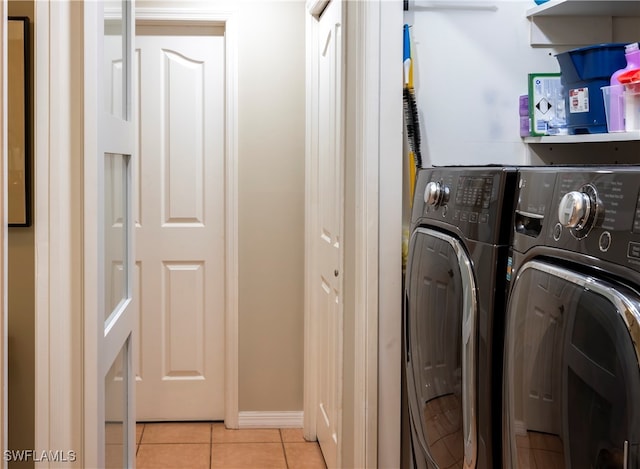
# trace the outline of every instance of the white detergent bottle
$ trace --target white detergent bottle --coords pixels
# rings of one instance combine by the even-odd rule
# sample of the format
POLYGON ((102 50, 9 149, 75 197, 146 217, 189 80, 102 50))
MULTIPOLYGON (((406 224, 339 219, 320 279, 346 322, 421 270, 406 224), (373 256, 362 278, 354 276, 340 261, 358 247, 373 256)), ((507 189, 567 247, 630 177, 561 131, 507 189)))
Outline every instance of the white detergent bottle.
POLYGON ((640 50, 638 42, 625 45, 625 56, 627 63, 626 67, 617 71, 611 76, 610 83, 611 87, 610 92, 608 130, 610 132, 620 132, 625 131, 624 107, 623 94, 624 89, 618 79, 620 75, 631 70, 640 69, 640 50))

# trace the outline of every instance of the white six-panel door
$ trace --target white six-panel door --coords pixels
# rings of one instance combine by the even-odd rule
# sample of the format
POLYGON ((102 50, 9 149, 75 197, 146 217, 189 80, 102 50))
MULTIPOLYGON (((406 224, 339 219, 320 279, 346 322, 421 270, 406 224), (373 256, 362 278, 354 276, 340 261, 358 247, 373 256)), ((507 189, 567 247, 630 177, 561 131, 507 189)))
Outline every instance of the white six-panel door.
POLYGON ((341 268, 342 264, 343 170, 343 129, 342 64, 342 1, 333 0, 327 6, 318 20, 317 58, 318 62, 318 118, 317 123, 318 149, 318 166, 316 183, 318 198, 318 208, 315 238, 315 256, 317 268, 315 280, 315 319, 317 327, 318 359, 318 404, 316 420, 317 436, 328 468, 339 466, 339 442, 341 438, 342 378, 343 297, 341 268))
POLYGON ((135 290, 141 320, 139 356, 137 360, 137 420, 187 420, 222 419, 224 415, 224 295, 225 288, 224 199, 225 190, 224 167, 225 136, 224 131, 224 29, 213 27, 199 28, 175 26, 138 26, 135 59, 139 68, 137 85, 139 96, 139 166, 134 172, 137 192, 135 290))

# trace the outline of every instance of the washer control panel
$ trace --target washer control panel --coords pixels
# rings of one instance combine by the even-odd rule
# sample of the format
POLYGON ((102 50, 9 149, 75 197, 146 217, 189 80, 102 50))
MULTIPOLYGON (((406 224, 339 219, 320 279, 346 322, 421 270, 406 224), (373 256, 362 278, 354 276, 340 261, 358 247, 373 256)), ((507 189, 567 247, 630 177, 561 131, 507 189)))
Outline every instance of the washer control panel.
POLYGON ((493 177, 471 176, 459 176, 455 201, 457 206, 466 207, 470 210, 480 212, 489 208, 492 199, 493 177))
POLYGON ((419 171, 413 210, 412 223, 416 223, 418 219, 436 220, 444 225, 454 225, 461 235, 471 239, 493 243, 504 242, 502 238, 508 237, 508 221, 501 225, 504 215, 511 216, 512 212, 516 173, 514 169, 501 167, 443 167, 426 169, 419 171), (510 184, 509 190, 505 192, 505 187, 510 184), (503 197, 510 198, 507 202, 503 197))
MULTIPOLYGON (((528 238, 530 240, 526 246, 537 245, 545 245, 585 254, 601 259, 628 266, 640 272, 640 166, 585 167, 529 168, 522 168, 519 178, 527 183, 520 186, 519 203, 520 211, 526 201, 534 200, 543 189, 531 183, 541 179, 541 174, 554 173, 553 195, 549 204, 543 210, 532 215, 530 210, 529 217, 539 217, 541 229, 528 238)), ((514 242, 516 248, 525 246, 518 238, 519 233, 516 226, 514 242)))

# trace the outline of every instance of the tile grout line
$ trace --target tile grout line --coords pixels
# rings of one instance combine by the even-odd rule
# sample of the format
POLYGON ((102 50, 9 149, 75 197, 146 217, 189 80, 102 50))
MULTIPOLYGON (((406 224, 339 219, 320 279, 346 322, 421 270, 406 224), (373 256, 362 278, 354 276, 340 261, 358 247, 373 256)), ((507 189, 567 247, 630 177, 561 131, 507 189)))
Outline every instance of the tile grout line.
POLYGON ((209 455, 209 469, 212 469, 213 449, 213 429, 214 425, 212 421, 210 424, 210 436, 209 455))
MULTIPOLYGON (((143 433, 144 435, 145 426, 146 425, 142 424, 142 430, 141 432, 139 441, 136 441, 136 458, 137 458, 140 447, 142 441, 143 433)), ((137 426, 136 429, 136 440, 138 440, 137 437, 137 426)))
POLYGON ((284 443, 284 439, 281 427, 280 429, 278 429, 281 441, 281 444, 284 457, 285 461, 285 465, 287 469, 289 468, 289 465, 286 450, 284 443))

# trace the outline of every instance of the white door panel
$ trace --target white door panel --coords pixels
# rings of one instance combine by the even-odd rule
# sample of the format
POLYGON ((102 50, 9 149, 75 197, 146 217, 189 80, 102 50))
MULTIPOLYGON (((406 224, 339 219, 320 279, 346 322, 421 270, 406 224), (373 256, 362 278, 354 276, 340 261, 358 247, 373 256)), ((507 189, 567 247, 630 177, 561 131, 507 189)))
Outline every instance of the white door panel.
POLYGON ((137 420, 183 420, 222 419, 224 415, 224 79, 224 37, 171 35, 171 28, 146 27, 139 29, 135 44, 138 52, 140 108, 140 166, 139 170, 136 254, 140 271, 141 347, 137 362, 138 372, 137 420))
POLYGON ((84 131, 85 157, 83 163, 84 203, 84 223, 82 236, 84 245, 83 292, 85 307, 84 327, 86 332, 84 354, 85 397, 90 396, 84 407, 85 453, 84 465, 88 467, 131 467, 135 457, 135 391, 133 386, 132 355, 135 346, 136 311, 132 308, 133 248, 131 170, 135 160, 135 107, 132 99, 131 38, 134 34, 132 2, 115 0, 86 4, 84 8, 84 42, 85 46, 84 131))
POLYGON ((338 467, 341 415, 342 387, 342 335, 343 328, 342 271, 343 163, 343 143, 342 136, 343 114, 342 79, 342 1, 334 0, 329 3, 319 20, 318 27, 318 99, 318 172, 316 181, 318 196, 318 220, 315 238, 317 267, 315 287, 317 336, 319 345, 318 382, 317 436, 328 467, 338 467))

